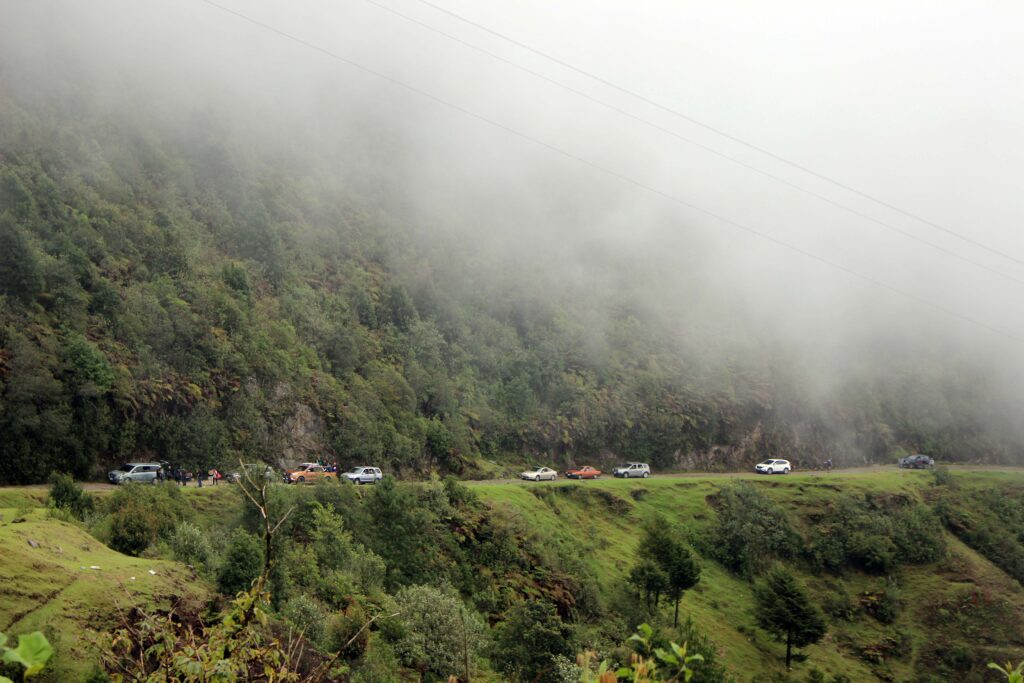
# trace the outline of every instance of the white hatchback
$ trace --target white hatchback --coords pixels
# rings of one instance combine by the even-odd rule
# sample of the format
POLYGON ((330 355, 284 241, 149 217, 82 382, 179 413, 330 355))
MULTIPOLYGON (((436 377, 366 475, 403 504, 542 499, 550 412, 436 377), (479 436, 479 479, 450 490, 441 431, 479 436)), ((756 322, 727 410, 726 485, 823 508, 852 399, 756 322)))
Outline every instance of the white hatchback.
POLYGON ((770 459, 756 465, 755 470, 758 473, 773 474, 777 473, 788 474, 791 470, 791 466, 789 460, 775 459, 770 459))

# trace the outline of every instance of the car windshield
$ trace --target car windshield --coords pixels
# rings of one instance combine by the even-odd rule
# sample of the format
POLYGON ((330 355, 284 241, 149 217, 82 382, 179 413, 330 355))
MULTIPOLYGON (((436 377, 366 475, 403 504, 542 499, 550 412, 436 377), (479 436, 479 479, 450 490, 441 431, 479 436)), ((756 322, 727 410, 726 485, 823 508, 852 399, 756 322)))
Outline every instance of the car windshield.
POLYGON ((352 469, 348 471, 348 473, 353 474, 361 474, 362 472, 362 468, 357 467, 352 469))
POLYGON ((133 470, 135 466, 128 464, 124 464, 115 471, 129 472, 133 470))

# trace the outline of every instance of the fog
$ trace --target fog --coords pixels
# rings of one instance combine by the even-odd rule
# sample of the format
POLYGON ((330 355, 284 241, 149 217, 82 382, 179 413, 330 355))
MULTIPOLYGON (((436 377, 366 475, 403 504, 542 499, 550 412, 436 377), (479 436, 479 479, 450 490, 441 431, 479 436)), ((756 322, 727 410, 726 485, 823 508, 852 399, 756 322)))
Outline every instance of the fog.
POLYGON ((413 223, 426 240, 436 231, 473 243, 495 276, 511 286, 542 274, 546 282, 608 296, 624 283, 608 278, 607 263, 628 264, 651 309, 685 334, 749 336, 810 369, 808 375, 827 387, 838 369, 884 360, 885 352, 928 355, 995 372, 1014 401, 1024 360, 1024 193, 1024 47, 1020 33, 1024 12, 1019 3, 954 0, 945 3, 691 2, 612 3, 438 0, 438 5, 685 115, 1010 256, 1000 256, 821 179, 501 39, 418 0, 379 0, 394 13, 366 0, 279 2, 229 0, 174 2, 3 0, 0 4, 0 56, 5 86, 49 96, 84 80, 113 116, 143 117, 187 135, 200 113, 222 122, 217 132, 234 143, 314 156, 413 223), (658 130, 662 128, 917 237, 911 238, 658 130), (564 88, 493 58, 486 51, 543 75, 564 88), (632 115, 616 112, 566 89, 575 89, 632 115))

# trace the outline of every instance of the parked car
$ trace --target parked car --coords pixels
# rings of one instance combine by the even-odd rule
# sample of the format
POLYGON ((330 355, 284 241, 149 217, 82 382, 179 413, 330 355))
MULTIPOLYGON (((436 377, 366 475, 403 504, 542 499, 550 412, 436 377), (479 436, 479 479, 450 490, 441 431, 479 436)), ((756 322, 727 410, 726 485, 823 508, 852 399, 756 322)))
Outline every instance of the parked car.
POLYGON ((569 470, 565 473, 567 478, 584 479, 596 479, 601 476, 602 472, 590 466, 583 466, 575 469, 569 470))
POLYGON ((145 463, 127 463, 108 473, 108 478, 111 483, 116 484, 135 482, 155 483, 162 468, 159 463, 151 462, 145 463))
POLYGON ((383 476, 380 469, 375 467, 361 466, 342 473, 342 476, 348 480, 356 484, 373 484, 381 480, 383 476))
POLYGON ((932 457, 922 454, 914 454, 900 459, 898 464, 899 468, 920 469, 926 469, 933 468, 935 463, 932 457))
POLYGON ((778 459, 770 459, 757 464, 754 469, 758 473, 773 474, 777 473, 788 474, 791 470, 791 465, 788 460, 778 459))
POLYGON ((553 469, 546 467, 540 467, 535 469, 522 472, 519 478, 526 480, 538 481, 547 480, 554 481, 557 477, 557 473, 553 469))
POLYGON ((646 478, 650 476, 650 469, 647 463, 628 462, 620 465, 613 469, 613 476, 620 478, 646 478))
POLYGON ((304 469, 295 471, 285 476, 288 483, 301 483, 312 482, 323 479, 332 480, 337 480, 337 473, 329 471, 321 465, 312 465, 304 469))

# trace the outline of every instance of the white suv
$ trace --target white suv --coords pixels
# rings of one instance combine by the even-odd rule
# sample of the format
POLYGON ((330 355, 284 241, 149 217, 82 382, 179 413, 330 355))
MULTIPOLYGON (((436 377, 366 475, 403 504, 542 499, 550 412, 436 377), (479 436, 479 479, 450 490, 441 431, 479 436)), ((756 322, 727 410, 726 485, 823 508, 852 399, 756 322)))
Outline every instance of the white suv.
POLYGON ((620 478, 646 478, 650 476, 650 469, 648 464, 642 463, 631 462, 616 466, 613 470, 613 476, 620 478))
POLYGON ((382 479, 382 473, 380 469, 375 467, 356 467, 348 471, 341 474, 341 476, 356 484, 372 484, 382 479))
POLYGON ((776 473, 789 474, 791 467, 789 460, 775 459, 770 459, 756 465, 755 470, 758 473, 774 474, 776 473))

